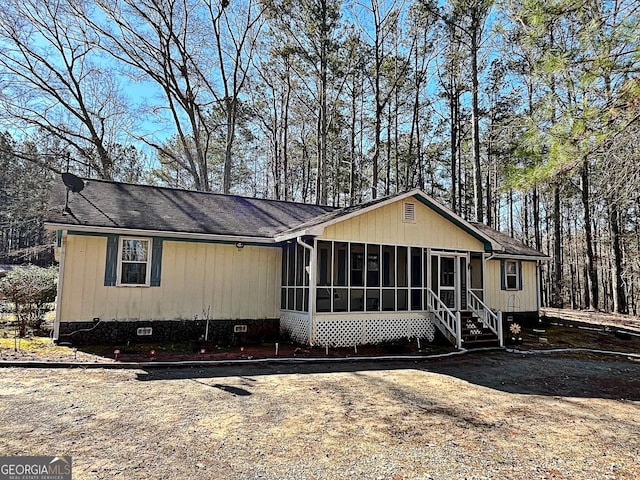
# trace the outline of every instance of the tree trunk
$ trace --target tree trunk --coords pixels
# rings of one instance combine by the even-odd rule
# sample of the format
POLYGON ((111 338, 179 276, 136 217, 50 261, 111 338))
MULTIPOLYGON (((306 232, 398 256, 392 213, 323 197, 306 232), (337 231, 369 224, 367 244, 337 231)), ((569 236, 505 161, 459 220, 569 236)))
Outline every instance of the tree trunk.
POLYGON ((554 233, 553 273, 552 282, 552 291, 551 306, 555 308, 563 308, 563 283, 562 260, 562 248, 561 225, 560 196, 560 191, 559 186, 556 182, 553 186, 553 211, 554 233))
POLYGON ((594 260, 593 238, 591 224, 590 199, 589 168, 588 159, 584 159, 581 171, 581 196, 583 208, 585 236, 587 259, 587 269, 590 286, 590 295, 585 299, 586 307, 598 310, 599 304, 598 272, 594 260))
POLYGON ((620 213, 618 207, 614 201, 610 206, 610 222, 613 248, 614 262, 613 283, 614 305, 614 313, 628 314, 628 309, 625 290, 622 275, 623 266, 622 265, 623 259, 620 234, 620 213))

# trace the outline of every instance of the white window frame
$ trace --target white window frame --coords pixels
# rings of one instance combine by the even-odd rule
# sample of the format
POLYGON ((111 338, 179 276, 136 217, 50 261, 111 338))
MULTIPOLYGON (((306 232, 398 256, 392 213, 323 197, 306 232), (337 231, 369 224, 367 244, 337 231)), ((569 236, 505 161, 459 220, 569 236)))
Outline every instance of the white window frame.
POLYGON ((118 248, 117 269, 116 286, 131 287, 149 287, 151 279, 152 249, 152 242, 150 238, 138 237, 120 237, 118 248), (123 263, 143 263, 141 262, 123 262, 122 256, 123 252, 123 243, 128 240, 132 240, 146 242, 148 246, 147 249, 148 254, 147 256, 146 265, 145 284, 138 284, 122 283, 121 279, 122 277, 122 267, 123 263))
POLYGON ((505 277, 504 280, 505 290, 519 290, 519 280, 520 276, 519 271, 519 263, 517 260, 513 260, 505 259, 504 268, 504 273, 505 277), (509 273, 509 265, 510 263, 515 266, 514 273, 509 273), (512 287, 509 286, 509 278, 514 276, 514 286, 512 287))

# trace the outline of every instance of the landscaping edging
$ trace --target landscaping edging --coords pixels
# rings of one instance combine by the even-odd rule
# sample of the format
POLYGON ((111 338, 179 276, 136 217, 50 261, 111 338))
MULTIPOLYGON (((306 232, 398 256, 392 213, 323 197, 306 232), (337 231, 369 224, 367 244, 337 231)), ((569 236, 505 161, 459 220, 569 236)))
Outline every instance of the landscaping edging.
POLYGON ((384 361, 416 361, 447 358, 476 352, 501 351, 512 354, 525 355, 568 353, 588 353, 626 357, 640 360, 640 354, 582 348, 571 348, 536 350, 523 350, 495 347, 467 350, 463 349, 458 351, 431 355, 393 355, 346 357, 271 357, 254 359, 195 360, 179 361, 112 362, 57 362, 35 361, 0 361, 0 368, 55 368, 114 369, 139 369, 160 368, 209 367, 239 365, 280 364, 331 363, 384 361))

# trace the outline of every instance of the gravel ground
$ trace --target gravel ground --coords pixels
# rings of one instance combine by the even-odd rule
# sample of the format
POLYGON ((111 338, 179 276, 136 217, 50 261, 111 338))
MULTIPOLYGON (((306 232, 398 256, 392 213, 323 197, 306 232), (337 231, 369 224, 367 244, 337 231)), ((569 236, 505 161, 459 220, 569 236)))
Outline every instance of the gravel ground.
POLYGON ((640 475, 640 363, 633 360, 588 356, 522 355, 486 351, 438 361, 239 366, 192 369, 112 370, 6 368, 0 371, 0 451, 4 455, 73 455, 74 479, 393 479, 639 479, 640 475))

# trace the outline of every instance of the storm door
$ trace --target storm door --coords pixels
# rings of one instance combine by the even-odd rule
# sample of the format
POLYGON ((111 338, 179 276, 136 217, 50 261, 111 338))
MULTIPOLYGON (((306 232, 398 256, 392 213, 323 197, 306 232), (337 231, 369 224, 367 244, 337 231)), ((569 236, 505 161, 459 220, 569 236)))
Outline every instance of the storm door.
POLYGON ((457 293, 457 284, 456 279, 458 278, 457 271, 457 257, 452 257, 440 256, 439 258, 438 289, 438 296, 447 307, 451 310, 458 310, 457 293))

